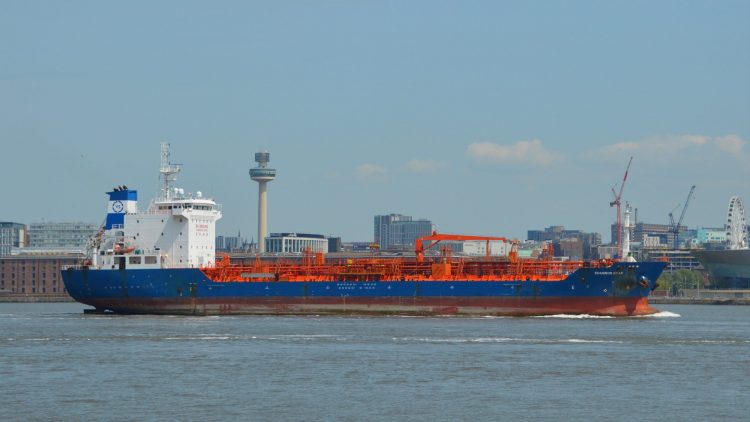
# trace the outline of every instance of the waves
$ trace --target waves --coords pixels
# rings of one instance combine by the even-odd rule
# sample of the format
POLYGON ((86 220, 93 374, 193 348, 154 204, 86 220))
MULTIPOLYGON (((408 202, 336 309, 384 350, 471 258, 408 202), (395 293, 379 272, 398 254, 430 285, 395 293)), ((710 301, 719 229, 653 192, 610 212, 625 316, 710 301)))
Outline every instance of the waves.
POLYGON ((236 335, 218 334, 220 335, 176 336, 163 337, 159 340, 180 341, 250 341, 256 340, 264 341, 308 341, 331 340, 337 340, 344 339, 344 336, 323 334, 288 334, 266 335, 236 335))
POLYGON ((551 318, 572 319, 612 319, 616 317, 610 316, 606 316, 583 314, 555 314, 553 315, 547 315, 533 316, 530 318, 551 318))
POLYGON ((533 316, 529 318, 548 318, 571 319, 608 319, 647 318, 677 318, 682 316, 679 314, 667 311, 662 311, 648 315, 639 315, 628 317, 618 317, 598 315, 582 314, 559 314, 549 315, 533 316))
POLYGON ((677 318, 682 316, 679 314, 667 311, 662 311, 654 314, 637 316, 637 317, 644 318, 677 318))
MULTIPOLYGON (((564 338, 498 337, 392 337, 388 339, 369 339, 381 344, 385 343, 400 344, 413 344, 478 345, 483 344, 556 345, 599 345, 622 344, 638 344, 642 342, 629 339, 564 338)), ((167 336, 163 337, 131 338, 130 340, 138 342, 148 341, 155 342, 169 341, 180 342, 276 342, 301 343, 317 342, 324 343, 349 343, 353 344, 372 343, 372 341, 363 342, 360 338, 349 336, 327 335, 309 335, 305 334, 293 335, 282 334, 278 335, 206 335, 167 336)), ((745 345, 750 344, 750 339, 716 339, 698 338, 696 339, 671 339, 655 341, 645 341, 644 344, 713 346, 728 345, 745 345)), ((26 342, 32 343, 89 342, 93 340, 102 341, 115 339, 67 338, 44 337, 40 338, 9 338, 0 338, 0 344, 26 342)), ((123 341, 122 337, 116 341, 123 341)))
POLYGON ((575 338, 555 339, 544 338, 500 337, 451 338, 429 337, 402 337, 400 338, 394 337, 392 341, 401 342, 434 343, 454 343, 458 344, 485 343, 525 343, 530 344, 553 343, 579 343, 583 344, 588 343, 599 343, 604 344, 623 343, 622 341, 616 340, 586 339, 575 338))

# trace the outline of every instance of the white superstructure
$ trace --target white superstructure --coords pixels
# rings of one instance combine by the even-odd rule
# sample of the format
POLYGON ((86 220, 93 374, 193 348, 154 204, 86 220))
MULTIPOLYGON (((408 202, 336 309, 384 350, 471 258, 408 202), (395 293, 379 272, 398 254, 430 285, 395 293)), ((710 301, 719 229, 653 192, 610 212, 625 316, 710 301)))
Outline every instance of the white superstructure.
POLYGON ((215 224, 222 216, 220 206, 212 199, 203 197, 202 192, 185 193, 184 189, 172 187, 180 167, 169 163, 169 144, 162 143, 161 177, 164 183, 159 198, 153 202, 145 213, 138 210, 137 191, 121 186, 108 193, 109 200, 106 224, 92 240, 92 265, 97 268, 137 269, 166 268, 187 268, 210 267, 215 265, 215 224))

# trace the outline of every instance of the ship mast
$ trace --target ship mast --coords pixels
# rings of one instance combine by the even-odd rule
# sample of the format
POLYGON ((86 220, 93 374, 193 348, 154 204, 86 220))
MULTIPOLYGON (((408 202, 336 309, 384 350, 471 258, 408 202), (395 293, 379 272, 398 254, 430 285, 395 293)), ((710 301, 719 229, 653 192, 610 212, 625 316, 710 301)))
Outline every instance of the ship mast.
POLYGON ((160 198, 161 201, 167 201, 172 199, 172 184, 177 178, 177 173, 179 173, 181 169, 181 165, 177 164, 172 164, 170 161, 170 143, 162 142, 161 145, 161 153, 160 178, 163 182, 160 198))
POLYGON ((622 242, 622 231, 623 229, 622 224, 621 199, 624 187, 627 180, 628 174, 633 158, 632 156, 631 156, 622 181, 620 185, 619 193, 615 191, 614 186, 612 189, 614 200, 610 203, 610 207, 616 207, 617 214, 616 218, 617 250, 618 258, 623 259, 622 242))

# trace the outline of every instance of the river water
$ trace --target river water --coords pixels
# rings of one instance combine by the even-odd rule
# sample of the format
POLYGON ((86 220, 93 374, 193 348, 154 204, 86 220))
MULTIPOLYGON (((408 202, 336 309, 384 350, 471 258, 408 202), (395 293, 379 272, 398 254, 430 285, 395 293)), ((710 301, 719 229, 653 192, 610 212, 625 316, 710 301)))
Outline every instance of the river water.
POLYGON ((272 420, 295 421, 326 420, 625 420, 747 420, 750 413, 750 306, 660 305, 661 313, 650 317, 618 318, 567 316, 524 318, 287 317, 191 317, 84 315, 79 304, 0 304, 0 421, 52 420, 272 420))

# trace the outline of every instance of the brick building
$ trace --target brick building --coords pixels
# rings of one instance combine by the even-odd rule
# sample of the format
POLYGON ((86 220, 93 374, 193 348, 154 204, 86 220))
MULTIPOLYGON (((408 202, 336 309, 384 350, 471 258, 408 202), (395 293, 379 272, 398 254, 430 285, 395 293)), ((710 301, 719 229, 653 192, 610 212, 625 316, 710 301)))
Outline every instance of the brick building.
POLYGON ((0 294, 40 295, 62 295, 67 293, 62 282, 61 271, 63 266, 77 264, 81 258, 81 255, 65 254, 63 255, 17 255, 0 257, 0 294))

